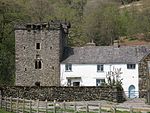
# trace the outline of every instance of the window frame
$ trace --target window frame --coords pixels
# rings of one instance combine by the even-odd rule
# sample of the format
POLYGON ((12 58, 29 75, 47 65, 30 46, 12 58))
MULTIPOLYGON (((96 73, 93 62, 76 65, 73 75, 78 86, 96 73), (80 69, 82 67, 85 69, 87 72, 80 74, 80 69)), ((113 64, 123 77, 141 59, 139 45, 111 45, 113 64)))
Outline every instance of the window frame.
POLYGON ((136 69, 136 64, 127 64, 127 69, 136 69))
POLYGON ((40 60, 35 60, 35 69, 42 69, 42 61, 40 60))
POLYGON ((104 65, 102 64, 97 64, 97 72, 104 72, 104 65))
POLYGON ((105 79, 104 78, 102 79, 96 79, 96 86, 102 86, 103 83, 105 83, 105 79), (99 82, 98 83, 98 81, 99 81, 99 82))
POLYGON ((65 64, 65 71, 67 72, 71 72, 72 70, 72 64, 65 64))
POLYGON ((72 85, 73 83, 73 87, 79 87, 80 86, 80 82, 73 82, 72 85))
POLYGON ((37 42, 39 43, 36 43, 36 49, 39 50, 41 49, 41 43, 37 42))

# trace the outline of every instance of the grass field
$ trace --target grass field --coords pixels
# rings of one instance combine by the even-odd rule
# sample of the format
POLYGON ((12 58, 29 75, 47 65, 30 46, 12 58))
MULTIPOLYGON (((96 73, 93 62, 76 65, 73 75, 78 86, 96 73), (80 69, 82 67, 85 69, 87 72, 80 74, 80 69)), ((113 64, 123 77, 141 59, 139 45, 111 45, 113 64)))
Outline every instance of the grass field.
MULTIPOLYGON (((4 110, 0 109, 0 113, 13 113, 11 112, 7 112, 4 110)), ((125 111, 118 111, 115 113, 129 113, 131 112, 125 111)), ((65 110, 66 112, 72 112, 73 113, 75 111, 73 110, 65 110)), ((84 111, 80 112, 75 112, 78 113, 87 113, 84 111)), ((135 113, 142 113, 140 112, 132 112, 135 113)), ((94 112, 88 112, 91 113, 96 113, 94 112)), ((108 113, 111 113, 109 110, 108 113)), ((48 113, 52 113, 54 112, 50 112, 48 113)), ((106 112, 108 111, 103 110, 106 112)), ((148 111, 148 113, 149 113, 149 112, 148 111)), ((64 111, 64 110, 63 110, 63 111, 64 111)))
POLYGON ((4 110, 0 109, 0 113, 9 113, 11 112, 7 112, 4 110))

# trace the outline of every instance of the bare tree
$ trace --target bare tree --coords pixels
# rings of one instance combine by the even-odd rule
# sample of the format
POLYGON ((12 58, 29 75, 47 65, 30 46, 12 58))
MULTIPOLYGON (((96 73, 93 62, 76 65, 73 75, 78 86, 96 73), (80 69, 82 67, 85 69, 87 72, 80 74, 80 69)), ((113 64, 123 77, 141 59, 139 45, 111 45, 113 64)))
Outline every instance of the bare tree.
POLYGON ((30 15, 32 18, 32 20, 38 22, 39 20, 39 22, 48 20, 53 15, 54 9, 52 4, 51 6, 51 3, 47 0, 31 0, 29 3, 28 7, 28 11, 30 15))
POLYGON ((106 77, 109 85, 118 85, 116 86, 120 85, 118 86, 122 85, 122 82, 123 78, 122 80, 120 75, 122 74, 121 69, 122 68, 113 68, 112 72, 111 70, 106 73, 106 77))

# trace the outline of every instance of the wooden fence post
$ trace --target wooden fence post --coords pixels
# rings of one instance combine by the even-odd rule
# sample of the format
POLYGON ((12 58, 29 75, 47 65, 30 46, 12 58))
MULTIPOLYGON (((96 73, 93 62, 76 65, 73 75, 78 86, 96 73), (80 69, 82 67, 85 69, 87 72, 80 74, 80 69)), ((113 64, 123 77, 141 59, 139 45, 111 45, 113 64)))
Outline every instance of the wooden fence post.
POLYGON ((37 113, 39 113, 39 98, 37 101, 37 113))
POLYGON ((0 95, 0 108, 2 108, 2 95, 0 95))
POLYGON ((64 100, 63 105, 63 109, 66 110, 66 104, 64 100))
POLYGON ((24 113, 25 111, 25 99, 23 97, 23 103, 22 112, 24 113))
POLYGON ((5 104, 5 109, 7 112, 7 98, 5 96, 4 100, 5 104))
POLYGON ((89 107, 87 102, 86 105, 86 113, 89 113, 89 107))
POLYGON ((62 106, 62 113, 64 113, 64 112, 66 109, 66 104, 64 99, 62 106))
POLYGON ((116 106, 114 106, 116 105, 112 106, 112 112, 115 113, 116 113, 116 106))
POLYGON ((19 113, 19 98, 17 96, 16 107, 16 113, 19 113))
POLYGON ((101 104, 99 104, 99 113, 101 113, 101 104))
POLYGON ((130 108, 130 113, 133 113, 133 109, 131 105, 130 108))
POLYGON ((48 107, 47 100, 45 101, 46 109, 46 113, 48 113, 48 107))
POLYGON ((76 103, 74 101, 74 113, 76 113, 77 109, 76 107, 76 103))
POLYGON ((55 99, 53 104, 54 108, 54 113, 56 113, 56 101, 55 99))
POLYGON ((10 97, 10 112, 14 111, 12 109, 12 97, 10 97))
MULTIPOLYGON (((147 92, 147 102, 150 106, 150 89, 148 89, 147 92)), ((150 87, 150 86, 149 85, 149 87, 150 87)))
POLYGON ((30 113, 32 113, 32 103, 31 98, 29 102, 30 109, 30 113))

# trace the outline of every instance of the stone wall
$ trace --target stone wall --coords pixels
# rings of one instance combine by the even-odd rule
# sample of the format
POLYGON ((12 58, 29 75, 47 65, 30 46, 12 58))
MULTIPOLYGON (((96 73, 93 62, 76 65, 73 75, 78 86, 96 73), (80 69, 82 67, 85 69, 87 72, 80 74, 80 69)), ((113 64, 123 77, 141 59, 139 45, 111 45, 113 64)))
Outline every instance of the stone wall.
POLYGON ((148 62, 146 61, 150 61, 150 54, 148 55, 147 56, 143 58, 144 59, 140 61, 139 66, 139 89, 140 93, 139 91, 140 97, 144 98, 143 97, 147 98, 145 97, 147 97, 147 92, 148 86, 147 87, 148 83, 149 78, 148 80, 149 73, 148 68, 148 62))
POLYGON ((116 101, 120 102, 124 100, 123 97, 123 93, 122 91, 116 92, 119 90, 115 87, 92 87, 94 86, 90 87, 52 87, 54 86, 48 87, 35 87, 37 86, 30 87, 16 86, 18 87, 13 86, 15 87, 5 87, 1 88, 2 94, 2 96, 5 96, 10 97, 10 96, 14 97, 18 97, 22 98, 31 99, 36 100, 34 99, 46 100, 46 99, 50 101, 56 100, 59 101, 81 101, 98 100, 103 100, 116 101))

